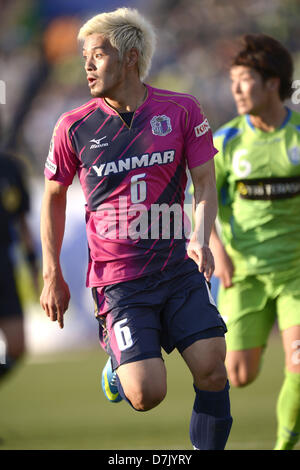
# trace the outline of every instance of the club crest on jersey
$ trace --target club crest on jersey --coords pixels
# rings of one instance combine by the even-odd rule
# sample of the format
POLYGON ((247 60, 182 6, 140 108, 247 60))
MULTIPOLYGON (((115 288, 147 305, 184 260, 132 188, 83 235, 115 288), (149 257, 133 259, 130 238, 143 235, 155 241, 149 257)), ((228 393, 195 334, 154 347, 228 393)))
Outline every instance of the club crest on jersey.
POLYGON ((295 146, 291 148, 286 152, 288 153, 288 157, 290 161, 293 165, 298 165, 300 162, 300 148, 296 146, 295 146))
POLYGON ((160 115, 162 116, 155 116, 151 119, 150 123, 152 128, 152 133, 155 135, 161 136, 165 136, 168 134, 172 131, 171 122, 170 118, 169 117, 165 115, 160 115))

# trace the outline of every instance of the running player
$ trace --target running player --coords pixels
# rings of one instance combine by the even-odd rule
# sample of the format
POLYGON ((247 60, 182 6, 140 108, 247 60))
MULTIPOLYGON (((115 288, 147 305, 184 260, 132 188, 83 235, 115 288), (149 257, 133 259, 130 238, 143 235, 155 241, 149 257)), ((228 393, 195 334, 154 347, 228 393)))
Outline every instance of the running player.
POLYGON ((101 343, 110 356, 103 373, 104 391, 109 401, 118 402, 123 398, 136 410, 148 410, 159 404, 166 396, 166 372, 160 347, 168 353, 177 347, 192 373, 196 395, 190 425, 190 435, 193 446, 198 449, 224 449, 231 427, 229 390, 225 366, 225 325, 212 301, 207 284, 215 267, 208 243, 217 208, 213 158, 215 154, 210 128, 197 100, 193 96, 156 89, 144 83, 151 61, 155 38, 151 25, 136 10, 123 8, 112 12, 100 14, 89 20, 80 30, 78 39, 83 40, 83 55, 88 82, 93 99, 80 107, 62 115, 55 128, 45 171, 46 179, 41 218, 41 232, 43 251, 44 288, 41 295, 41 304, 49 318, 63 327, 63 316, 68 307, 70 293, 61 271, 59 256, 63 239, 67 190, 77 171, 86 201, 86 222, 89 251, 87 286, 92 288, 100 330, 101 343), (196 226, 186 251, 182 209, 186 180, 186 164, 190 170, 195 187, 196 226))
POLYGON ((20 360, 25 352, 24 319, 23 311, 16 284, 14 268, 14 258, 12 254, 12 245, 17 241, 21 244, 30 269, 35 292, 38 292, 38 267, 32 235, 25 216, 29 210, 29 195, 24 183, 21 162, 8 153, 1 152, 0 157, 0 216, 1 220, 0 231, 0 353, 0 381, 12 370, 20 360))
POLYGON ((219 197, 219 218, 221 225, 221 239, 214 228, 210 244, 216 261, 216 274, 221 280, 218 302, 218 306, 227 324, 228 330, 227 343, 228 349, 226 363, 230 381, 234 386, 241 387, 250 383, 257 377, 264 349, 271 329, 277 319, 281 331, 285 357, 285 377, 277 403, 278 433, 275 449, 292 449, 299 438, 300 426, 300 215, 300 115, 285 106, 284 102, 291 94, 293 66, 290 54, 277 40, 262 34, 244 36, 242 46, 233 60, 230 72, 232 83, 232 91, 239 115, 216 132, 214 141, 220 153, 216 158, 217 185, 219 197))

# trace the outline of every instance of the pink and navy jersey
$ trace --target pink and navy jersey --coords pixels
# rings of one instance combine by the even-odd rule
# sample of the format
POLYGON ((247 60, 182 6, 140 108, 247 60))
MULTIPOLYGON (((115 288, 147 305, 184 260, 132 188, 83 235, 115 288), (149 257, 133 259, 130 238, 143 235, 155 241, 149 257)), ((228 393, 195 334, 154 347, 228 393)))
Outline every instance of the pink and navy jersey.
POLYGON ((163 269, 167 266, 186 258, 186 240, 182 224, 175 223, 176 209, 183 208, 185 188, 187 180, 186 169, 191 169, 204 163, 213 157, 217 151, 213 145, 211 130, 198 102, 193 96, 157 89, 147 85, 148 95, 146 100, 135 112, 129 127, 120 115, 101 98, 95 98, 82 106, 62 115, 55 127, 45 168, 45 176, 64 185, 70 185, 77 172, 86 199, 86 225, 89 250, 89 264, 87 276, 87 287, 103 286, 137 278, 163 269))

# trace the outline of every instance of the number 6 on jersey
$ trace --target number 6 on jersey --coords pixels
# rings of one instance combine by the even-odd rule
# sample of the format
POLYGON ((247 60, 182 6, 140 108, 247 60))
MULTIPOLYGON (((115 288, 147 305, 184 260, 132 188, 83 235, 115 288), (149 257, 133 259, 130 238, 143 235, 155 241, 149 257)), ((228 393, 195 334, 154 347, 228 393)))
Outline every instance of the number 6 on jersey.
POLYGON ((147 196, 147 186, 145 181, 144 180, 140 181, 139 180, 146 177, 146 173, 136 175, 132 176, 131 181, 131 202, 134 203, 139 203, 145 201, 145 200, 147 196))

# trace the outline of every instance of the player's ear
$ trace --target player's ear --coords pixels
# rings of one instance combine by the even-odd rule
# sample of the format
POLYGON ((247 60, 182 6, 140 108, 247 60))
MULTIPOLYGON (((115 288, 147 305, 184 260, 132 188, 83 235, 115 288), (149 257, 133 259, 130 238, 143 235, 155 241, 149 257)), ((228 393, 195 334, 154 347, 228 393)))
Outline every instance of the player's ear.
POLYGON ((269 90, 272 91, 278 91, 280 86, 280 81, 279 77, 272 77, 268 79, 266 84, 269 90))
POLYGON ((135 48, 131 48, 130 50, 126 52, 126 56, 125 61, 126 59, 126 65, 129 67, 134 67, 136 64, 137 66, 139 54, 137 49, 135 48))

